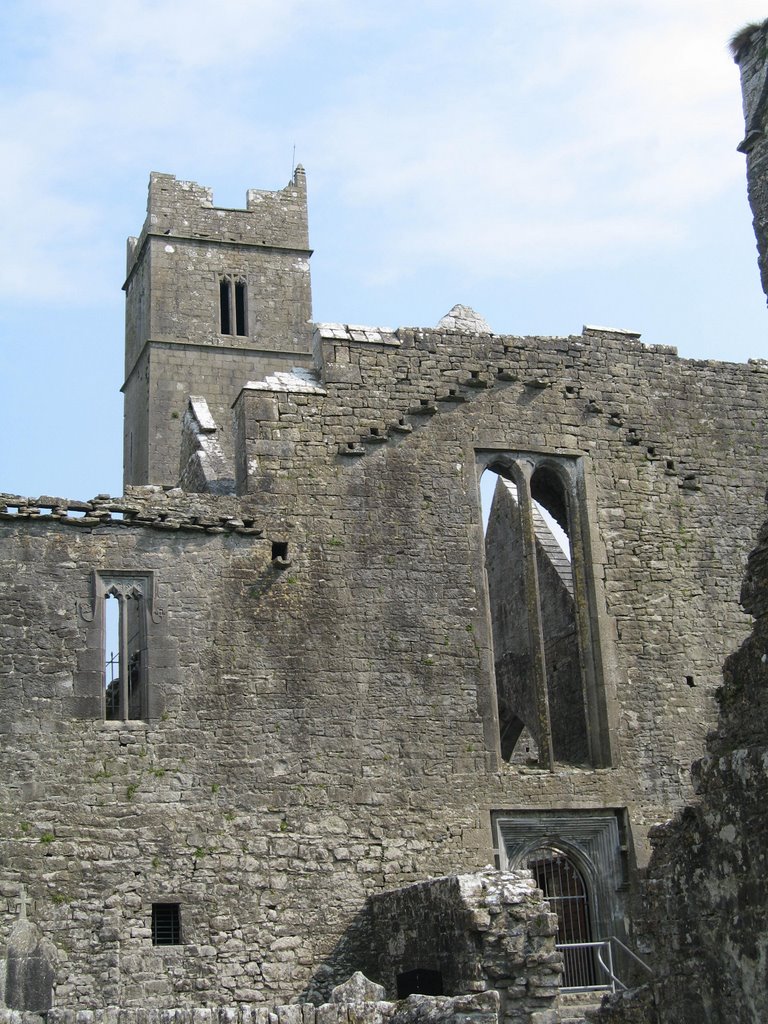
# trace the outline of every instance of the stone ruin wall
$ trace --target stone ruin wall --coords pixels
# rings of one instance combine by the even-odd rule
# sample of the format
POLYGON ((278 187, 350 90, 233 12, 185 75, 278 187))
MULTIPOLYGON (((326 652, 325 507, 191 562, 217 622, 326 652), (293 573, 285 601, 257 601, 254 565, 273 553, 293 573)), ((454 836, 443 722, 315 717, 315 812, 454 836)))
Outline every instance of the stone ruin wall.
MULTIPOLYGON (((723 1024, 736 1020, 745 1024, 760 1024, 768 1018, 768 939, 765 890, 768 841, 764 812, 768 801, 768 742, 766 694, 768 662, 768 526, 763 525, 751 554, 741 592, 741 606, 755 618, 751 636, 725 661, 722 684, 715 693, 720 712, 717 727, 707 736, 705 756, 694 761, 692 775, 696 798, 672 820, 652 831, 653 854, 643 888, 643 908, 638 924, 652 943, 655 974, 650 984, 625 996, 607 1000, 599 1019, 617 1024, 723 1024)), ((768 24, 744 28, 733 40, 734 56, 740 67, 744 100, 745 136, 739 147, 747 156, 747 179, 757 241, 763 290, 768 294, 768 147, 765 136, 768 107, 768 24)))
POLYGON ((314 985, 320 965, 326 989, 359 967, 352 936, 370 895, 436 874, 475 870, 493 859, 491 813, 522 809, 626 808, 629 875, 646 857, 648 828, 688 797, 687 768, 715 715, 712 694, 723 654, 744 635, 745 621, 735 602, 742 559, 760 518, 767 459, 757 427, 768 384, 766 366, 691 362, 618 333, 593 329, 569 339, 518 338, 434 331, 363 332, 337 327, 317 332, 318 386, 292 392, 284 383, 243 391, 237 403, 240 499, 142 489, 81 506, 88 515, 74 519, 56 497, 0 514, 3 654, 0 718, 5 794, 1 809, 0 944, 17 920, 19 889, 27 887, 29 916, 56 948, 55 987, 58 1006, 191 1007, 203 1004, 282 1002, 314 985), (584 459, 584 497, 615 758, 613 768, 540 770, 498 763, 476 465, 477 453, 543 450, 584 459), (153 573, 159 617, 152 623, 151 720, 107 724, 93 711, 93 630, 77 609, 92 599, 92 572, 119 569, 153 573), (148 927, 153 901, 181 902, 184 946, 152 947, 148 927), (273 544, 287 544, 287 558, 275 561, 273 544))
POLYGON ((438 878, 374 896, 369 901, 369 929, 367 939, 359 948, 360 962, 366 972, 380 979, 387 992, 398 992, 398 976, 415 969, 434 972, 444 993, 499 992, 500 999, 499 1013, 501 1024, 515 1024, 532 1019, 542 1024, 557 1005, 563 966, 562 954, 555 950, 557 920, 547 901, 542 899, 528 873, 493 872, 487 869, 473 874, 438 878))
MULTIPOLYGON (((348 1007, 272 1006, 308 996, 318 1002, 365 960, 390 990, 405 957, 421 958, 429 933, 464 920, 455 907, 437 924, 421 903, 423 892, 456 892, 452 879, 382 896, 429 875, 476 870, 495 854, 490 818, 498 812, 616 809, 626 826, 626 877, 637 909, 651 826, 689 798, 687 768, 713 722, 720 662, 747 631, 734 597, 759 522, 768 460, 760 439, 768 366, 686 361, 666 347, 645 348, 631 333, 591 328, 571 338, 502 338, 458 322, 434 331, 321 325, 315 335, 315 384, 280 377, 240 392, 231 422, 227 410, 237 385, 289 366, 283 351, 245 375, 246 350, 211 342, 210 369, 226 385, 212 399, 215 429, 191 406, 183 455, 186 487, 234 480, 239 498, 128 486, 126 496, 82 502, 0 496, 0 742, 4 787, 0 811, 0 949, 53 975, 54 1022, 126 1020, 232 1024, 338 1024, 352 1019, 348 1007), (556 765, 553 771, 499 761, 478 485, 479 466, 525 452, 579 462, 584 474, 579 500, 606 711, 608 765, 597 768, 556 765), (146 720, 103 722, 96 690, 98 643, 90 617, 97 574, 118 570, 152 579, 153 612, 149 629, 150 704, 146 720), (184 945, 152 947, 149 922, 153 901, 181 903, 184 945), (401 949, 394 921, 414 920, 401 949)), ((645 932, 668 951, 654 987, 621 1004, 620 1019, 666 1021, 764 1020, 763 826, 766 750, 761 690, 766 633, 766 534, 752 560, 744 606, 758 617, 753 635, 727 664, 719 728, 694 776, 701 801, 651 837, 657 847, 644 899, 645 932)), ((158 258, 133 276, 137 293, 128 317, 129 350, 152 338, 126 392, 127 410, 147 428, 135 447, 157 452, 179 435, 188 387, 187 339, 211 314, 180 309, 177 273, 159 231, 174 230, 205 280, 212 273, 196 235, 210 231, 210 193, 160 175, 155 188, 188 191, 200 223, 170 224, 160 201, 134 254, 157 228, 158 258), (167 301, 153 323, 146 293, 151 273, 167 301)), ((741 49, 749 184, 765 282, 765 26, 741 49)), ((355 1022, 492 1021, 511 1003, 482 991, 461 1004, 371 1003, 355 1022)), ((249 207, 291 248, 305 249, 306 202, 286 193, 249 193, 249 207)), ((545 921, 519 1019, 548 1024, 558 967, 545 921)), ((297 271, 277 252, 265 255, 264 272, 281 295, 295 286, 297 271)), ((283 309, 277 317, 296 321, 294 362, 311 363, 304 320, 283 309)), ((494 930, 480 911, 466 917, 480 951, 494 930)), ((37 1024, 36 1016, 3 1008, 3 1022, 37 1024)), ((226 230, 246 231, 247 214, 228 211, 226 230)), ((150 470, 132 455, 125 460, 130 481, 150 470)), ((309 303, 309 277, 295 292, 296 309, 309 303)), ((534 912, 522 942, 536 936, 534 912)))
POLYGON ((371 982, 359 971, 331 991, 327 1003, 319 989, 309 990, 301 1001, 275 1006, 241 1003, 192 1008, 139 1006, 129 1009, 117 1005, 94 1009, 49 1007, 44 990, 53 962, 36 926, 22 917, 12 930, 8 951, 5 991, 0 985, 0 1024, 180 1024, 390 1024, 555 1024, 563 962, 555 947, 556 917, 528 874, 486 870, 473 875, 445 877, 380 895, 370 909, 366 941, 356 949, 359 960, 387 982, 387 987, 371 982), (439 979, 432 995, 424 995, 421 988, 400 992, 400 982, 431 965, 439 979), (28 1010, 7 1010, 2 997, 28 1010))
POLYGON ((723 1024, 760 1024, 768 1018, 768 933, 765 920, 768 835, 764 811, 768 802, 768 656, 768 527, 766 523, 750 556, 741 603, 756 618, 752 634, 725 662, 722 685, 716 693, 720 714, 717 728, 708 735, 705 756, 692 764, 692 775, 696 798, 670 821, 651 830, 653 853, 643 887, 643 906, 637 932, 646 934, 654 975, 642 989, 608 999, 598 1019, 613 1024, 723 1024))

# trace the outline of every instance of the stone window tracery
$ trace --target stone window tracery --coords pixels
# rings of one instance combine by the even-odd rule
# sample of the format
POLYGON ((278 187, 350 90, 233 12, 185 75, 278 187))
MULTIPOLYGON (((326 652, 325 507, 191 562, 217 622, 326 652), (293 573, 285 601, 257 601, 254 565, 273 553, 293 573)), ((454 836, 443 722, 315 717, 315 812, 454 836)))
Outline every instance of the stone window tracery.
POLYGON ((162 617, 162 611, 155 606, 152 574, 118 570, 100 571, 93 574, 93 601, 80 607, 81 618, 93 623, 92 636, 89 646, 98 655, 101 715, 105 721, 145 720, 150 717, 149 660, 149 625, 162 617))
POLYGON ((584 497, 582 459, 574 457, 535 452, 485 453, 479 456, 482 465, 498 475, 486 535, 486 573, 491 621, 501 755, 506 760, 552 768, 554 764, 606 767, 612 763, 600 659, 584 497))

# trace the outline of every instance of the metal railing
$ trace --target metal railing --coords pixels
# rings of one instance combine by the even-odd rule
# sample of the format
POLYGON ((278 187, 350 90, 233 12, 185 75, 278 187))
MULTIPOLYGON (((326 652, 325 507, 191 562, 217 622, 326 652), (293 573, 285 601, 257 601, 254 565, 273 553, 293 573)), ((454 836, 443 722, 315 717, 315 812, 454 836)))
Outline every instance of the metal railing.
POLYGON ((555 948, 563 952, 565 965, 562 991, 571 992, 608 991, 627 990, 629 986, 618 977, 614 969, 613 944, 630 957, 652 977, 653 972, 645 962, 618 938, 612 937, 604 940, 576 943, 558 943, 555 948))

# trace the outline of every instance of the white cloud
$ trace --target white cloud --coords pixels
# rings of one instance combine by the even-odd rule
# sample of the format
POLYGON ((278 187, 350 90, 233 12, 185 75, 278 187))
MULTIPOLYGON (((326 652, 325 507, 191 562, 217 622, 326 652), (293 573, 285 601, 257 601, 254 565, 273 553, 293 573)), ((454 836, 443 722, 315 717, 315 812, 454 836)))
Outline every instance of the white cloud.
POLYGON ((485 4, 482 11, 492 11, 492 32, 473 33, 470 25, 439 31, 440 67, 452 69, 449 77, 413 72, 412 58, 422 39, 351 83, 350 98, 315 122, 316 149, 324 136, 334 140, 322 167, 325 178, 342 180, 341 195, 358 208, 404 205, 407 217, 390 219, 380 243, 381 258, 392 262, 370 271, 389 280, 409 274, 413 260, 431 256, 473 272, 479 239, 488 247, 489 262, 509 274, 521 266, 566 264, 637 247, 668 246, 685 238, 699 205, 743 179, 743 159, 733 151, 741 133, 738 73, 727 52, 727 36, 756 13, 755 3, 688 2, 672 5, 654 0, 616 5, 614 0, 550 0, 550 29, 519 42, 520 16, 516 5, 485 4))
POLYGON ((45 268, 52 296, 72 298, 100 243, 95 233, 119 204, 126 179, 144 182, 150 167, 189 177, 200 167, 238 178, 238 189, 267 185, 260 168, 280 164, 288 177, 289 145, 296 140, 311 177, 351 208, 374 218, 386 203, 369 272, 392 280, 409 273, 416 262, 438 258, 472 272, 480 239, 499 272, 604 254, 618 247, 671 245, 683 238, 697 207, 742 177, 743 161, 731 151, 740 136, 738 75, 725 50, 728 34, 761 13, 751 0, 547 0, 524 6, 504 0, 483 0, 468 7, 453 0, 359 4, 349 0, 237 0, 217 9, 205 0, 18 0, 10 5, 11 38, 28 48, 25 65, 0 88, 5 111, 0 136, 0 183, 7 205, 6 227, 21 243, 0 257, 0 287, 8 294, 33 295, 35 274, 45 268))
MULTIPOLYGON (((44 272, 50 300, 88 302, 99 290, 101 266, 94 230, 118 207, 126 174, 143 184, 150 168, 183 172, 197 160, 231 165, 248 148, 249 154, 270 151, 271 125, 258 132, 276 97, 268 90, 282 70, 290 74, 291 47, 330 18, 342 29, 362 24, 350 0, 323 0, 309 7, 303 0, 234 0, 221 10, 199 0, 120 0, 41 0, 26 5, 18 0, 3 11, 7 27, 4 37, 9 51, 0 91, 4 114, 0 128, 0 185, 6 210, 3 227, 19 243, 0 253, 0 294, 21 302, 40 293, 36 281, 44 272), (94 284, 86 300, 80 283, 87 273, 94 284), (24 51, 24 60, 13 62, 11 47, 24 51)), ((247 186, 264 183, 250 180, 250 167, 240 187, 243 198, 247 186)))

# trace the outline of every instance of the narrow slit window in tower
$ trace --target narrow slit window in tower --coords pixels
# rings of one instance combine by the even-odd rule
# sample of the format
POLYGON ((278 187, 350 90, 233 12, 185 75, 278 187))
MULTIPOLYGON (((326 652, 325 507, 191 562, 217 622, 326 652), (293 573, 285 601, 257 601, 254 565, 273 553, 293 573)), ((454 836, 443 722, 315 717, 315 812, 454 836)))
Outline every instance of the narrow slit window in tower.
POLYGON ((228 335, 232 333, 231 326, 232 322, 231 309, 231 282, 229 278, 225 277, 220 280, 219 286, 220 296, 220 333, 228 335))
POLYGON ((242 280, 235 280, 235 302, 236 324, 236 334, 239 336, 245 336, 247 332, 246 327, 246 283, 242 280))

